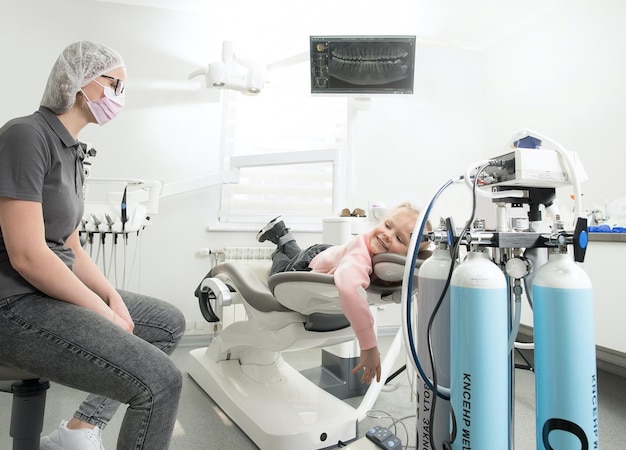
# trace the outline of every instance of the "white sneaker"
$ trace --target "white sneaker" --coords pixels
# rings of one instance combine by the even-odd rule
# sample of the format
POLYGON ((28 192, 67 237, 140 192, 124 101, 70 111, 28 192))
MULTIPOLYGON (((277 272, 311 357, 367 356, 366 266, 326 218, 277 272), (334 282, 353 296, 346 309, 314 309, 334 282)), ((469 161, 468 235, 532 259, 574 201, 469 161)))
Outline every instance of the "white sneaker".
POLYGON ((49 435, 40 439, 40 450, 104 450, 101 440, 101 429, 97 426, 92 429, 85 428, 76 430, 67 428, 67 421, 62 421, 59 427, 49 435))

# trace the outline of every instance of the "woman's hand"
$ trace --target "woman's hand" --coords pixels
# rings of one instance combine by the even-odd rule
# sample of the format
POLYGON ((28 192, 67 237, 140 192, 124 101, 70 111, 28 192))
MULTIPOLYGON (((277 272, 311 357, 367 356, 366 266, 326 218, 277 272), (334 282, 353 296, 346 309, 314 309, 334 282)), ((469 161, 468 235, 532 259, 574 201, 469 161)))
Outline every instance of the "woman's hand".
POLYGON ((109 303, 109 307, 113 313, 111 319, 114 323, 129 332, 132 333, 134 329, 134 323, 127 308, 120 295, 116 291, 107 299, 109 303))
POLYGON ((380 382, 381 374, 381 368, 380 353, 377 347, 365 350, 361 350, 359 364, 352 370, 352 374, 355 374, 364 368, 363 374, 360 381, 365 384, 370 384, 373 378, 375 377, 377 382, 380 382))

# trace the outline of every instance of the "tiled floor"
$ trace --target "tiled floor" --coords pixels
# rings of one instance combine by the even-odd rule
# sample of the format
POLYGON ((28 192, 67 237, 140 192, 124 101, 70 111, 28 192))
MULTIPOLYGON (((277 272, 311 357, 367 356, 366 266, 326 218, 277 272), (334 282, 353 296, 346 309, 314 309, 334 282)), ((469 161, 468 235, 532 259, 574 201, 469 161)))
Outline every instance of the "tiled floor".
MULTIPOLYGON (((257 448, 236 425, 235 426, 189 376, 185 376, 183 393, 177 424, 171 446, 172 450, 216 449, 226 448, 233 450, 257 448)), ((396 433, 403 442, 405 448, 415 448, 415 421, 416 403, 407 371, 405 371, 388 385, 380 395, 371 414, 359 426, 359 437, 371 426, 379 424, 389 426, 391 422, 390 418, 399 419, 406 418, 396 427, 396 433)), ((600 441, 603 450, 620 450, 626 448, 626 378, 599 370, 600 441)), ((516 370, 515 397, 515 450, 535 450, 534 397, 534 379, 532 371, 516 370)), ((63 419, 69 418, 85 394, 54 384, 48 393, 44 433, 48 433, 63 419)), ((8 450, 12 447, 8 435, 11 406, 11 395, 0 393, 0 450, 8 450)), ((320 350, 316 349, 284 354, 285 360, 299 370, 319 365, 320 350)), ((116 447, 116 437, 123 415, 121 410, 103 433, 104 447, 111 450, 116 447)), ((184 372, 190 350, 200 345, 196 340, 192 342, 183 341, 172 357, 184 372)), ((357 406, 361 399, 355 398, 347 400, 353 406, 357 406)), ((381 348, 392 338, 383 336, 381 340, 381 348)), ((396 366, 401 367, 405 361, 399 360, 396 366)))

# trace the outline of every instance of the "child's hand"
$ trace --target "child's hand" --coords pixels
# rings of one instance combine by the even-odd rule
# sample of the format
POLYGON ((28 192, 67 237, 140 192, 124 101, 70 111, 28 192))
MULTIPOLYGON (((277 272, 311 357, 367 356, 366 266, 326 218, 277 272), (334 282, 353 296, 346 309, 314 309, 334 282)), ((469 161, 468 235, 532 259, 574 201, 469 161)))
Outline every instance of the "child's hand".
POLYGON ((361 350, 359 364, 352 370, 352 374, 357 374, 361 369, 365 369, 361 378, 361 382, 368 385, 376 375, 376 381, 380 383, 381 373, 381 367, 380 354, 377 347, 365 350, 361 350))

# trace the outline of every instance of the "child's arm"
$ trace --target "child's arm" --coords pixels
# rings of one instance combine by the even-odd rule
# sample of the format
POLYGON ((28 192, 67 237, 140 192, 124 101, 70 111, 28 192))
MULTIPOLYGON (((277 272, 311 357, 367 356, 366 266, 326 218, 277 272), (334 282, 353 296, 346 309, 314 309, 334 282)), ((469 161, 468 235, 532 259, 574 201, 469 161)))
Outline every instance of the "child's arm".
POLYGON ((342 309, 354 330, 361 349, 359 363, 351 372, 355 374, 362 370, 361 383, 369 384, 374 377, 379 381, 381 377, 381 363, 374 326, 374 320, 368 305, 366 290, 370 283, 371 265, 371 257, 366 248, 360 248, 347 253, 342 259, 335 273, 335 282, 339 291, 339 298, 342 309))
POLYGON ((369 307, 366 289, 369 287, 370 280, 369 275, 371 271, 371 257, 367 254, 363 255, 347 254, 343 258, 334 274, 335 284, 339 292, 339 302, 343 312, 349 321, 357 337, 361 349, 370 349, 377 346, 376 334, 374 328, 374 319, 369 307))
POLYGON ((378 347, 374 347, 366 350, 361 350, 359 364, 352 370, 352 374, 355 374, 364 369, 361 379, 361 383, 369 384, 375 376, 377 382, 380 382, 381 376, 381 367, 380 352, 378 351, 378 347))

